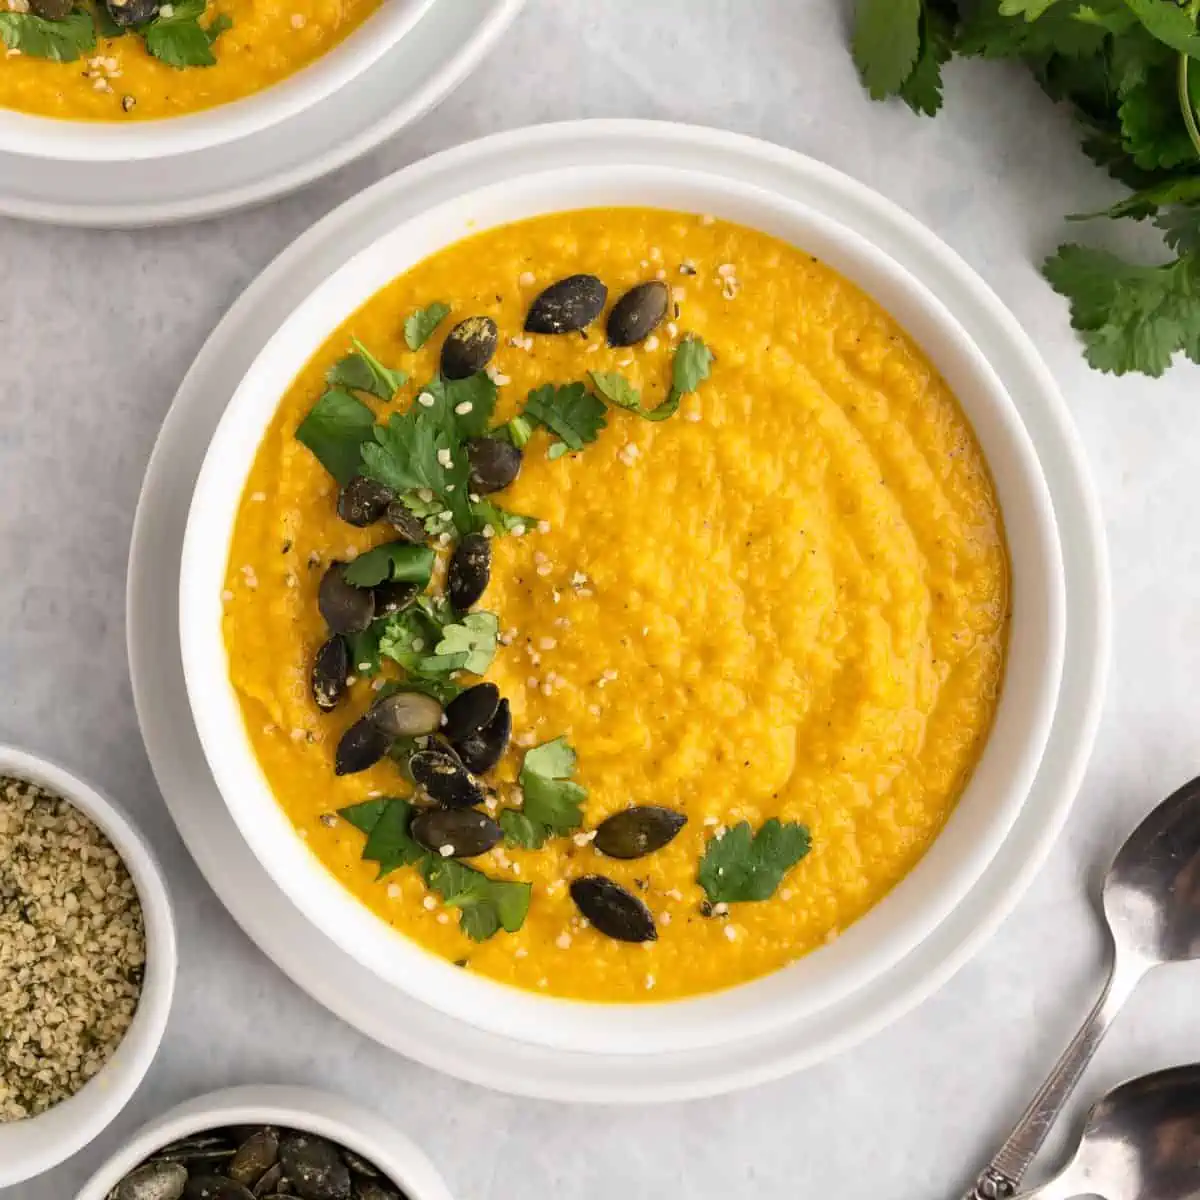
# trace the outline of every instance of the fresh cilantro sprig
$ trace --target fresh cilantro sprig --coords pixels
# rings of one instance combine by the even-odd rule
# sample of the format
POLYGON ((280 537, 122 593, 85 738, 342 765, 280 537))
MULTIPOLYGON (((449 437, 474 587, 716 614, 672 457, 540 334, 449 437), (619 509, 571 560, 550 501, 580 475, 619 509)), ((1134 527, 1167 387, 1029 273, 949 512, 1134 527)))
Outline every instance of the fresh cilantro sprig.
POLYGON ((428 547, 399 542, 393 542, 376 547, 361 554, 343 568, 342 575, 346 582, 356 587, 370 588, 386 582, 405 582, 416 583, 423 589, 430 581, 435 560, 435 553, 428 547))
POLYGON ((200 23, 207 9, 207 0, 176 0, 146 25, 140 27, 147 49, 152 56, 177 69, 213 66, 217 62, 212 46, 220 36, 232 27, 232 20, 225 14, 220 14, 205 26, 200 23))
POLYGON ((1115 178, 1135 191, 1101 216, 1155 221, 1174 257, 1160 264, 1136 265, 1106 251, 1065 244, 1043 264, 1047 279, 1068 301, 1089 362, 1101 371, 1160 375, 1179 352, 1197 361, 1200 341, 1200 121, 1200 0, 914 0, 859 0, 852 49, 865 85, 873 97, 900 96, 916 111, 933 114, 941 105, 941 66, 954 55, 1020 60, 1030 69, 1050 96, 1071 105, 1083 129, 1083 150, 1115 178))
POLYGON ((550 446, 549 457, 556 458, 569 451, 580 451, 587 444, 595 441, 606 424, 606 408, 602 401, 588 391, 583 383, 578 382, 565 385, 548 384, 529 392, 522 416, 526 420, 543 426, 556 436, 557 440, 550 446))
POLYGON ((485 673, 495 656, 499 637, 499 620, 495 613, 476 610, 459 619, 444 597, 421 596, 414 606, 383 620, 378 639, 379 654, 395 662, 415 677, 444 677, 459 669, 479 675, 485 673))
POLYGON ((523 798, 522 808, 506 810, 500 814, 499 822, 509 844, 531 849, 541 848, 550 836, 564 834, 579 828, 582 823, 582 805, 587 795, 586 790, 572 780, 576 764, 576 753, 563 736, 526 751, 519 777, 523 798))
POLYGON ((356 397, 338 388, 330 388, 319 399, 297 428, 295 435, 317 458, 342 487, 359 472, 362 458, 362 447, 373 438, 376 420, 373 410, 356 397))
POLYGON ((412 838, 409 829, 414 810, 410 801, 397 797, 381 797, 340 810, 339 816, 367 835, 361 858, 378 864, 378 880, 404 866, 415 865, 428 889, 437 893, 445 904, 460 908, 460 929, 475 942, 486 941, 501 929, 514 933, 521 928, 528 914, 531 892, 530 883, 494 879, 459 862, 430 853, 412 838))
POLYGON ((671 384, 666 399, 649 410, 642 405, 640 392, 618 372, 590 372, 592 383, 598 393, 611 404, 656 422, 668 419, 677 411, 684 396, 697 390, 700 384, 709 378, 714 356, 708 346, 695 334, 687 334, 680 342, 673 359, 671 384))
POLYGON ((808 827, 798 823, 783 823, 772 817, 755 833, 748 822, 743 822, 710 839, 698 871, 697 880, 712 904, 768 900, 773 895, 786 873, 809 852, 811 841, 808 827))
POLYGON ((339 360, 327 373, 326 380, 331 387, 365 391, 386 402, 391 401, 409 377, 403 370, 388 368, 373 355, 358 339, 354 338, 355 351, 339 360))
POLYGON ((410 350, 417 351, 428 341, 438 326, 451 311, 450 306, 442 302, 435 302, 422 309, 415 310, 404 322, 404 333, 406 344, 410 350))
POLYGON ((0 40, 7 49, 27 56, 62 63, 72 62, 93 50, 96 44, 96 31, 92 15, 82 8, 75 8, 68 16, 54 21, 31 13, 0 12, 0 40))

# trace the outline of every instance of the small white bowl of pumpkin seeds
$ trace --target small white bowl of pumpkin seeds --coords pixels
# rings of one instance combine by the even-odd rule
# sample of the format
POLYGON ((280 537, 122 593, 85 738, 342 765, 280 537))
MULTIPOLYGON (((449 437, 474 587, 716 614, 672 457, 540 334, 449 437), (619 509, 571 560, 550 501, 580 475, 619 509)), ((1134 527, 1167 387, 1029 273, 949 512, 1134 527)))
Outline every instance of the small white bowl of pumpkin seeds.
POLYGON ((6 1031, 0 1050, 0 1190, 51 1169, 88 1143, 118 1115, 142 1079, 163 1039, 178 967, 175 928, 165 880, 147 842, 115 803, 63 768, 16 748, 0 745, 0 1027, 6 1031))

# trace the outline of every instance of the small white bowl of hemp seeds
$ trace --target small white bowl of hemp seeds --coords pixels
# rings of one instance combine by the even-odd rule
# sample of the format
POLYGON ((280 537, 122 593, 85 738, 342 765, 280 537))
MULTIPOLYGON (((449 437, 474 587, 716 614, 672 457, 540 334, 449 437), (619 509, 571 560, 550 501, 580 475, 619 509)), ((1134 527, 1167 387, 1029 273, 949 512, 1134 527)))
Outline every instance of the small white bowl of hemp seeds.
POLYGON ((46 1171, 84 1147, 116 1117, 143 1079, 165 1031, 176 977, 177 951, 173 916, 163 875, 147 843, 117 806, 65 769, 14 748, 0 745, 0 1031, 0 1191, 46 1171))

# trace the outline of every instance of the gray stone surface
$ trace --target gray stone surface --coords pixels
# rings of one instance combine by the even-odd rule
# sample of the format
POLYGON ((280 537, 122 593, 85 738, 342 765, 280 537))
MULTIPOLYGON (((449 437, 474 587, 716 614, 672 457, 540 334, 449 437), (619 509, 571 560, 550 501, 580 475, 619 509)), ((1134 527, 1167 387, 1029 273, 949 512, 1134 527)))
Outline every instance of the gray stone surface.
MULTIPOLYGON (((1060 303, 1038 277, 1036 264, 1064 233, 1063 212, 1097 207, 1114 189, 1077 151, 1074 131, 1019 72, 975 62, 950 69, 947 111, 933 123, 864 99, 844 50, 844 11, 834 0, 534 0, 480 72, 438 110, 374 157, 273 206, 186 228, 121 234, 0 225, 0 738, 62 758, 129 806, 163 858, 177 895, 183 966, 167 1039, 146 1081, 117 1124, 73 1160, 41 1179, 3 1193, 3 1200, 65 1200, 129 1132, 166 1106, 216 1086, 259 1081, 306 1082, 346 1091, 387 1114, 426 1147, 464 1200, 554 1195, 559 1200, 829 1196, 844 1200, 954 1196, 1011 1121, 1088 1004, 1098 984, 1103 946, 1087 890, 1125 832, 1156 799, 1200 768, 1200 729, 1192 683, 1200 674, 1200 542, 1196 481, 1200 450, 1200 369, 1185 365, 1160 382, 1102 377, 1085 369, 1060 303), (1114 665, 1100 745, 1066 833, 1019 908, 978 956, 923 1006, 860 1048, 807 1073, 733 1097, 655 1109, 601 1110, 516 1100, 458 1083, 380 1051, 296 990, 241 934, 204 884, 173 829, 148 768, 133 716, 124 648, 125 557, 142 470, 176 384, 221 312, 276 253, 329 209, 387 171, 465 139, 535 121, 609 115, 667 118, 725 126, 806 151, 878 188, 938 231, 983 274, 1032 333, 1064 390, 1090 454, 1110 534, 1117 615, 1114 665)), ((1200 1056, 1194 1001, 1200 969, 1178 968, 1150 980, 1128 1009, 1083 1085, 1075 1111, 1121 1077, 1200 1056)))

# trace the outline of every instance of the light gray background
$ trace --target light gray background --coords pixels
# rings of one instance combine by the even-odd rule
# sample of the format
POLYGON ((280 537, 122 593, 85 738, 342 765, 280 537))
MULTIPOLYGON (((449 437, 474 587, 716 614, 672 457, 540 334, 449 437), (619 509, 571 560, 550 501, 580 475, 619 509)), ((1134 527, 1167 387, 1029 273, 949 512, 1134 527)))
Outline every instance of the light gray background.
MULTIPOLYGON (((282 203, 191 227, 133 233, 85 232, 0 223, 0 738, 62 759, 126 803, 156 847, 174 888, 181 939, 180 983, 166 1041, 144 1084, 113 1129, 50 1175, 2 1193, 3 1200, 64 1200, 135 1127, 172 1104, 220 1085, 281 1080, 343 1090, 390 1116, 428 1150, 462 1200, 553 1196, 558 1200, 830 1196, 840 1200, 952 1198, 994 1148, 1090 1003, 1101 979, 1102 943, 1089 893, 1120 839, 1155 801, 1200 769, 1200 730, 1193 688, 1200 671, 1200 367, 1180 366, 1162 381, 1113 380, 1086 369, 1059 302, 1034 266, 1067 231, 1061 214, 1094 208, 1115 190, 1080 154, 1072 127, 1018 70, 975 62, 950 69, 947 110, 934 122, 865 99, 845 51, 845 13, 838 0, 534 0, 474 79, 386 150, 282 203), (876 187, 927 223, 969 260, 1031 331, 1063 388, 1087 446, 1104 505, 1114 568, 1116 638, 1107 709, 1094 761, 1064 837, 1018 909, 976 959, 922 1007, 859 1049, 801 1075, 736 1096, 654 1109, 597 1109, 511 1099, 442 1077, 377 1048, 298 992, 244 937, 208 890, 171 825, 141 748, 126 671, 123 605, 127 546, 143 468, 177 383, 221 313, 272 257, 324 213, 386 172, 460 141, 528 123, 593 116, 641 116, 706 123, 768 138, 818 157, 876 187)), ((1195 998, 1200 968, 1176 967, 1149 979, 1127 1010, 1082 1085, 1075 1112, 1127 1075, 1200 1057, 1195 998)))

